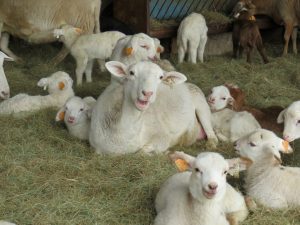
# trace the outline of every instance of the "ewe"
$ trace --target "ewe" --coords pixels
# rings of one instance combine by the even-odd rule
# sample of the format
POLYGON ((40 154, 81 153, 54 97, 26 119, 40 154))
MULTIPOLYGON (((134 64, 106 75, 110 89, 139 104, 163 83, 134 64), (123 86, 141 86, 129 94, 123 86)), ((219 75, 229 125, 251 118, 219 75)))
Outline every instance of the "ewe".
POLYGON ((101 33, 95 34, 86 34, 80 35, 82 31, 81 29, 72 27, 72 26, 65 25, 62 29, 55 29, 53 33, 55 37, 59 38, 70 51, 71 55, 75 58, 76 62, 76 73, 77 85, 82 85, 83 73, 85 73, 87 82, 92 82, 92 76, 91 78, 93 63, 93 59, 98 59, 100 66, 102 72, 104 70, 104 66, 105 60, 109 59, 116 44, 119 39, 125 37, 125 34, 117 31, 109 31, 101 33))
POLYGON ((235 148, 240 156, 250 160, 250 166, 248 162, 248 168, 246 172, 245 182, 245 186, 247 194, 252 197, 261 204, 267 207, 273 208, 300 207, 300 190, 296 188, 300 185, 300 168, 281 166, 281 160, 280 151, 286 153, 292 152, 291 148, 287 142, 279 138, 272 132, 265 130, 259 130, 237 141, 235 145, 235 148))
POLYGON ((183 19, 178 29, 177 41, 178 49, 178 63, 182 63, 184 59, 186 53, 188 53, 188 58, 189 62, 196 63, 197 59, 197 55, 200 61, 203 62, 203 56, 205 47, 207 40, 207 35, 208 27, 207 29, 205 18, 200 14, 196 13, 192 13, 192 14, 183 19))
POLYGON ((10 90, 9 85, 6 78, 3 67, 3 64, 4 60, 10 61, 14 61, 12 60, 14 59, 8 56, 2 52, 0 50, 0 98, 3 99, 8 99, 10 96, 10 90))
POLYGON ((99 97, 93 110, 91 119, 90 144, 95 148, 97 153, 114 153, 119 154, 136 152, 140 150, 147 153, 162 152, 177 144, 190 145, 200 138, 207 136, 210 144, 216 147, 217 139, 211 126, 211 113, 209 107, 201 90, 196 86, 192 84, 185 84, 186 78, 183 74, 176 72, 165 72, 157 65, 148 61, 141 62, 128 66, 118 62, 112 61, 105 64, 107 68, 113 76, 123 80, 122 85, 110 84, 99 97))
POLYGON ((209 152, 200 153, 197 157, 193 157, 182 152, 176 152, 170 156, 174 161, 183 160, 191 171, 176 174, 170 177, 162 186, 156 197, 155 206, 158 214, 153 225, 230 225, 237 224, 242 221, 247 217, 248 213, 244 198, 239 192, 235 191, 233 187, 226 182, 226 176, 229 169, 229 164, 220 154, 209 152))
POLYGON ((278 123, 284 123, 284 126, 283 137, 286 141, 291 142, 295 140, 296 139, 300 138, 300 101, 295 101, 285 109, 279 113, 277 120, 278 123))
POLYGON ((76 96, 72 96, 74 97, 69 98, 64 105, 57 113, 56 117, 56 121, 60 121, 63 120, 66 125, 68 130, 71 135, 78 138, 82 140, 88 140, 90 128, 90 120, 91 112, 96 101, 94 98, 90 97, 81 98, 76 96))
POLYGON ((73 81, 67 73, 61 71, 57 71, 59 72, 54 73, 50 76, 46 78, 42 78, 37 84, 39 87, 43 87, 45 91, 47 88, 49 95, 43 96, 39 95, 35 96, 31 96, 27 94, 19 94, 15 96, 0 103, 0 115, 7 115, 25 112, 34 112, 43 109, 51 107, 59 108, 63 106, 68 98, 74 96, 74 92, 72 88, 73 81))

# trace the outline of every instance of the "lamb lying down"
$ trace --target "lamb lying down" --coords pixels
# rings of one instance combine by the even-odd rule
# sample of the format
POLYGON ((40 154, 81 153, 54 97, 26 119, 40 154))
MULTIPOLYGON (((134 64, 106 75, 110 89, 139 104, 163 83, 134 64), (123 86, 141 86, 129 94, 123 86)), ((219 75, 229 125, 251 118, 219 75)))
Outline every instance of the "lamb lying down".
POLYGON ((50 76, 46 78, 42 78, 37 84, 39 87, 43 87, 45 91, 47 88, 49 95, 43 96, 39 95, 35 96, 31 96, 27 94, 19 94, 15 96, 0 103, 0 115, 10 115, 22 113, 30 113, 47 108, 53 107, 58 108, 62 107, 65 104, 66 100, 73 96, 74 96, 74 92, 72 88, 73 81, 67 73, 61 71, 57 71, 59 72, 54 73, 50 76))
POLYGON ((86 97, 82 99, 82 98, 75 96, 70 98, 69 98, 65 104, 57 113, 56 117, 56 121, 60 121, 63 120, 66 125, 68 130, 71 135, 78 138, 82 140, 87 140, 89 136, 90 124, 91 112, 96 102, 96 100, 92 97, 86 97))

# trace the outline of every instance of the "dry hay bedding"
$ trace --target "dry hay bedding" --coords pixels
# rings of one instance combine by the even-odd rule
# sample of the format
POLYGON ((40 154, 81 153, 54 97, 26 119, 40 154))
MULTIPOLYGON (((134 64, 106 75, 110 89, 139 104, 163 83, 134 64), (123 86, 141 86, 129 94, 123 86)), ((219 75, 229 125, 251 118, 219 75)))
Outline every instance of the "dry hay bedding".
MULTIPOLYGON (((154 199, 160 185, 169 176, 177 171, 165 155, 147 156, 140 154, 133 154, 115 157, 96 155, 86 142, 80 141, 69 136, 67 131, 62 124, 54 122, 55 110, 45 110, 28 117, 19 119, 8 117, 0 117, 0 159, 0 219, 10 220, 22 225, 31 224, 127 224, 134 225, 151 224, 155 216, 154 199)), ((201 87, 207 95, 211 87, 226 82, 234 82, 244 89, 247 95, 247 102, 252 105, 262 107, 278 104, 284 106, 298 99, 300 93, 298 79, 299 63, 299 56, 290 55, 285 58, 272 58, 270 64, 262 65, 257 54, 253 65, 248 65, 244 60, 234 60, 229 57, 213 57, 206 59, 204 64, 191 65, 186 63, 178 66, 178 70, 186 74, 189 80, 201 87)), ((5 63, 5 69, 13 95, 23 91, 32 94, 38 94, 43 92, 35 85, 40 78, 58 70, 68 71, 74 78, 74 61, 70 56, 57 67, 50 66, 47 62, 58 52, 58 48, 52 45, 30 46, 22 42, 15 41, 13 50, 25 59, 25 64, 5 63)), ((254 224, 278 225, 295 224, 300 224, 300 210, 286 210, 275 212, 260 207, 257 211, 251 214, 243 224, 247 225, 254 224)), ((80 96, 90 95, 97 97, 109 83, 109 77, 108 73, 99 75, 98 69, 94 74, 94 82, 90 84, 84 84, 82 88, 76 88, 76 93, 80 96)), ((295 153, 283 159, 289 165, 300 165, 299 140, 294 145, 295 153)), ((205 142, 201 141, 188 148, 177 147, 173 150, 182 150, 194 155, 205 150, 205 142)), ((234 156, 232 144, 220 143, 217 151, 221 152, 226 157, 234 156)), ((283 46, 267 46, 269 54, 278 55, 283 46)), ((235 187, 241 187, 241 181, 233 180, 235 187)))

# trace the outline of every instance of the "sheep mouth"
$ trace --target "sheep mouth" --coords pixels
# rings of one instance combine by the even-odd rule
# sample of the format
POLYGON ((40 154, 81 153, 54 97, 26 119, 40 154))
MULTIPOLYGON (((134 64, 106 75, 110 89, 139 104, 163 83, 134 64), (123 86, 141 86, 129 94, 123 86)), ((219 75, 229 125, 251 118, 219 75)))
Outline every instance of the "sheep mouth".
POLYGON ((148 57, 149 60, 153 62, 154 62, 158 60, 156 56, 152 57, 148 57))
POLYGON ((68 118, 67 122, 68 120, 68 123, 72 124, 76 121, 75 120, 74 118, 68 118))
POLYGON ((144 110, 148 107, 150 103, 149 100, 145 100, 137 99, 137 101, 135 103, 136 107, 140 110, 144 110))
POLYGON ((217 193, 217 190, 212 190, 206 191, 208 190, 203 189, 203 194, 207 199, 211 199, 214 198, 217 193))

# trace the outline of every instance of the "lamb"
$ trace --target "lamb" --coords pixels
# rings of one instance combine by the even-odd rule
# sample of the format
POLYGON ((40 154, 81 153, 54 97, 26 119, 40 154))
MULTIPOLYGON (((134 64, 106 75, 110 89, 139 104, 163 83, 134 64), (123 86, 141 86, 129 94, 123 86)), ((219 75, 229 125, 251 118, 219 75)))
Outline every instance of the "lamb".
POLYGON ((0 223, 0 225, 15 225, 17 224, 13 223, 1 220, 0 223))
POLYGON ((252 114, 259 123, 261 127, 267 129, 271 130, 275 132, 282 132, 283 126, 276 123, 277 118, 279 114, 283 109, 282 107, 278 106, 273 106, 265 108, 258 109, 250 106, 245 105, 245 95, 243 91, 237 86, 232 84, 226 84, 212 88, 211 93, 208 97, 208 102, 213 112, 214 111, 218 111, 226 107, 230 107, 235 111, 246 111, 252 114))
POLYGON ((155 60, 156 54, 158 53, 157 50, 154 39, 143 33, 137 33, 139 34, 129 35, 120 39, 117 43, 112 53, 111 60, 116 61, 122 62, 126 65, 130 65, 136 63, 140 61, 149 60, 155 60))
POLYGON ((201 14, 193 13, 188 16, 182 20, 178 29, 177 39, 178 53, 178 62, 181 63, 183 62, 185 55, 188 51, 188 58, 189 62, 196 64, 197 58, 197 54, 199 60, 203 63, 203 56, 205 47, 207 40, 207 35, 208 27, 207 29, 205 18, 201 14))
POLYGON ((14 59, 8 56, 2 52, 0 50, 0 98, 3 99, 8 99, 10 96, 10 90, 9 85, 6 78, 3 67, 3 64, 4 60, 10 61, 14 61, 14 59))
POLYGON ((106 67, 111 74, 119 79, 124 79, 121 85, 110 84, 99 97, 92 113, 91 122, 91 129, 89 139, 91 146, 95 148, 97 153, 116 154, 132 153, 139 151, 146 153, 160 153, 177 144, 190 145, 198 139, 203 139, 206 135, 211 146, 215 147, 218 141, 212 128, 211 121, 211 114, 203 93, 198 87, 192 84, 185 84, 186 77, 182 74, 178 72, 165 72, 157 65, 148 61, 144 61, 128 66, 120 62, 112 61, 106 63, 106 67))
POLYGON ((82 98, 76 96, 72 96, 74 97, 69 98, 64 105, 57 113, 56 117, 56 121, 60 121, 63 120, 66 125, 68 130, 71 135, 80 139, 81 140, 88 140, 90 127, 90 118, 92 109, 96 101, 93 97, 86 97, 82 99, 82 98))
POLYGON ((250 0, 241 10, 236 12, 234 16, 236 19, 235 23, 234 21, 232 36, 234 56, 236 59, 238 56, 238 50, 239 52, 239 56, 242 56, 243 49, 245 49, 247 54, 247 62, 251 64, 251 54, 254 48, 256 47, 260 54, 265 64, 269 62, 264 49, 262 40, 259 29, 254 17, 255 7, 250 0))
POLYGON ((74 92, 72 88, 73 81, 67 73, 60 71, 53 73, 50 77, 40 79, 37 85, 44 88, 45 91, 48 87, 48 91, 49 95, 43 96, 39 95, 33 96, 26 94, 19 94, 15 96, 0 103, 0 115, 8 115, 20 113, 31 113, 43 109, 51 107, 59 108, 63 106, 68 98, 74 96, 74 92))
POLYGON ((68 25, 64 25, 61 29, 54 29, 53 33, 59 40, 63 42, 66 47, 70 50, 71 55, 75 58, 76 62, 76 75, 77 85, 82 85, 83 73, 85 73, 86 78, 87 82, 92 82, 92 75, 93 60, 97 58, 100 65, 101 71, 104 71, 104 65, 105 61, 111 57, 113 49, 116 45, 117 41, 126 35, 122 33, 117 31, 110 31, 94 34, 86 34, 80 35, 82 30, 68 25))
POLYGON ((291 167, 281 166, 281 162, 280 151, 291 152, 291 148, 287 142, 277 137, 273 142, 271 140, 267 145, 265 134, 259 131, 237 141, 235 147, 241 157, 250 159, 250 163, 246 172, 245 183, 247 194, 252 197, 258 202, 264 206, 276 209, 281 209, 291 207, 300 207, 300 190, 296 188, 300 183, 300 168, 296 167, 291 167), (263 145, 262 142, 266 142, 263 145))
POLYGON ((207 152, 200 153, 197 157, 193 157, 182 152, 176 152, 171 155, 172 161, 182 160, 187 166, 190 171, 176 174, 170 177, 162 186, 157 195, 155 202, 155 206, 157 213, 157 217, 155 218, 154 225, 188 225, 192 224, 197 225, 230 225, 237 224, 245 219, 248 214, 248 210, 242 195, 233 189, 234 188, 226 182, 226 175, 229 169, 229 164, 219 153, 207 152))
POLYGON ((277 121, 277 123, 281 123, 280 124, 284 123, 283 137, 286 141, 291 142, 295 140, 296 139, 300 138, 300 127, 299 129, 300 121, 300 101, 295 101, 286 108, 287 109, 282 110, 278 116, 277 121))

